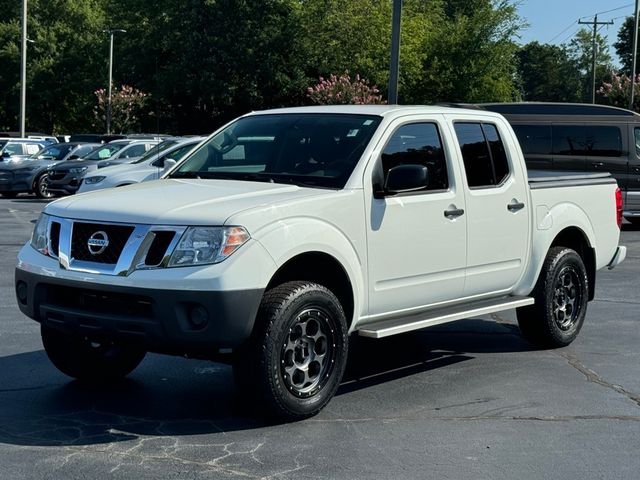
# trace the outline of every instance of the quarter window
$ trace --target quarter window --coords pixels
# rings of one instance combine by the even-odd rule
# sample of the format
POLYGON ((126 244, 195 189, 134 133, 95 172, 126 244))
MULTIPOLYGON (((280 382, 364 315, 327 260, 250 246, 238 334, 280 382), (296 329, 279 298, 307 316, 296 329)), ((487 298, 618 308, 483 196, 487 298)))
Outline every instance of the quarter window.
POLYGON ((504 181, 509 174, 509 167, 504 145, 494 124, 485 123, 457 122, 454 127, 462 153, 465 170, 469 187, 489 187, 498 185, 504 181))
POLYGON ((424 191, 446 190, 449 186, 446 160, 442 145, 441 139, 436 123, 416 123, 401 126, 393 134, 382 153, 382 166, 385 179, 389 170, 394 167, 408 164, 427 166, 429 182, 424 191))

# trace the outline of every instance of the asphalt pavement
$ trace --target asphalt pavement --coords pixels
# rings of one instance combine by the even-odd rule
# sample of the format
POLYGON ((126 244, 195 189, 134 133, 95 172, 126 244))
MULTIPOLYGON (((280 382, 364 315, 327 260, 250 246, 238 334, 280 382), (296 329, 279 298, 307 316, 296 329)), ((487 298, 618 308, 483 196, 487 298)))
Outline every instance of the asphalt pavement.
POLYGON ((14 297, 13 274, 17 252, 29 238, 34 221, 46 202, 20 195, 16 200, 0 199, 0 479, 258 479, 546 479, 640 479, 640 229, 625 224, 621 242, 629 248, 627 260, 615 270, 598 272, 595 302, 590 303, 584 328, 572 346, 556 350, 534 350, 520 337, 513 312, 467 320, 383 340, 361 341, 354 345, 345 381, 326 409, 312 419, 290 424, 271 425, 252 415, 252 398, 239 398, 229 367, 221 364, 150 354, 126 380, 113 385, 87 387, 64 376, 50 364, 41 346, 38 325, 20 313, 14 297))

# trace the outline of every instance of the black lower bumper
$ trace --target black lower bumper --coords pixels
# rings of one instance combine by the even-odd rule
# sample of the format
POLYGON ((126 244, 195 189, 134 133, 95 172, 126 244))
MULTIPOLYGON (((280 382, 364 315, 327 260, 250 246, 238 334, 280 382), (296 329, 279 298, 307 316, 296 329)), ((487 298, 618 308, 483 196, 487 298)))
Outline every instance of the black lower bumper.
POLYGON ((98 339, 108 339, 140 344, 150 351, 198 356, 215 356, 219 351, 239 346, 250 336, 264 290, 216 291, 166 290, 124 287, 58 279, 15 269, 15 286, 18 305, 22 312, 31 318, 49 327, 98 339))

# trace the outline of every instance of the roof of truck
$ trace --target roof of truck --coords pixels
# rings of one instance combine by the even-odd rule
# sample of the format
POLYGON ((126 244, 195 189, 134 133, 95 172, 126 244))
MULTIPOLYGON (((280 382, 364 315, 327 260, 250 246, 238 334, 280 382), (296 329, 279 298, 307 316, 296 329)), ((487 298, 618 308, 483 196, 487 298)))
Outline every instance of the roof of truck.
POLYGON ((470 113, 478 114, 479 113, 492 115, 494 113, 477 109, 467 109, 455 108, 438 105, 430 105, 426 106, 422 105, 320 105, 314 106, 283 108, 252 112, 252 114, 282 114, 305 113, 346 114, 376 115, 385 116, 390 114, 397 115, 417 113, 435 114, 450 113, 461 113, 461 110, 470 113))

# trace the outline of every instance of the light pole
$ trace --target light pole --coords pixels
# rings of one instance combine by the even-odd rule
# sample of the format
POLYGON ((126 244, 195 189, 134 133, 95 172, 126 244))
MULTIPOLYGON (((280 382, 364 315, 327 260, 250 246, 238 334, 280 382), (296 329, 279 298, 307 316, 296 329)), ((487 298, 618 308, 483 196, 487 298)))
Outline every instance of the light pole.
POLYGON ((22 31, 21 54, 21 86, 20 109, 20 137, 25 138, 26 108, 26 66, 27 44, 27 0, 23 0, 22 17, 22 31))
POLYGON ((108 77, 108 96, 107 101, 106 124, 107 134, 110 134, 111 122, 111 108, 112 86, 112 73, 113 55, 114 33, 126 33, 126 30, 120 29, 111 29, 109 30, 105 30, 104 32, 109 34, 110 38, 109 62, 108 77))
POLYGON ((393 3, 392 26, 391 48, 390 57, 390 73, 388 91, 388 104, 398 104, 398 88, 400 43, 401 21, 402 0, 394 0, 393 3))

